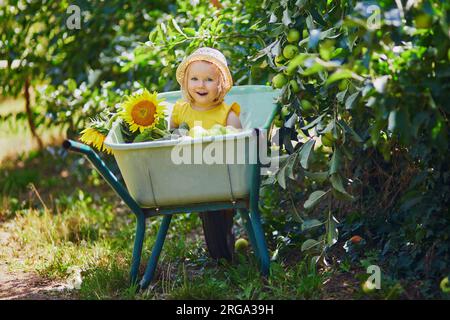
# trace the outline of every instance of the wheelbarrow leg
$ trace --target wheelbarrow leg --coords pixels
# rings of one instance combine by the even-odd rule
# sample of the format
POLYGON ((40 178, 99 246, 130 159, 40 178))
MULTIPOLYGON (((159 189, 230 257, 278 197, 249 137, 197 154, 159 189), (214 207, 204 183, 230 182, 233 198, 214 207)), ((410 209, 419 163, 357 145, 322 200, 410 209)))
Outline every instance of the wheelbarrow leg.
POLYGON ((162 249, 167 232, 171 221, 172 215, 164 215, 160 228, 158 232, 156 241, 155 243, 143 277, 140 283, 140 287, 143 289, 147 288, 147 287, 152 280, 153 279, 159 257, 160 253, 162 249))
POLYGON ((139 269, 144 238, 145 232, 145 219, 143 215, 137 217, 136 233, 133 251, 131 270, 130 273, 131 285, 137 284, 138 273, 139 269))
POLYGON ((250 226, 252 227, 255 240, 258 250, 258 254, 260 262, 261 271, 264 276, 268 276, 270 271, 270 260, 268 251, 264 236, 264 233, 262 227, 260 214, 258 206, 259 202, 260 176, 260 167, 259 163, 253 165, 252 176, 252 180, 250 192, 250 201, 249 205, 250 209, 250 226))
POLYGON ((251 225, 253 228, 255 240, 258 248, 261 271, 264 276, 268 276, 270 271, 270 260, 267 246, 265 240, 261 222, 260 217, 259 211, 255 210, 250 212, 251 220, 251 225))

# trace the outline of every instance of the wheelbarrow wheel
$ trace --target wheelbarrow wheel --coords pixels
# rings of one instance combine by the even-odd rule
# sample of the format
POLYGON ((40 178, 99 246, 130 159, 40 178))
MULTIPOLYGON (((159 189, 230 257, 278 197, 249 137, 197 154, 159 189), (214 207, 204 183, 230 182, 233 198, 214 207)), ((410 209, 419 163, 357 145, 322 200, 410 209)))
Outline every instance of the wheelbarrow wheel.
POLYGON ((234 210, 221 210, 219 211, 210 211, 201 213, 200 216, 202 220, 203 230, 208 252, 213 259, 219 260, 223 258, 232 263, 234 252, 234 246, 235 238, 232 231, 234 210))

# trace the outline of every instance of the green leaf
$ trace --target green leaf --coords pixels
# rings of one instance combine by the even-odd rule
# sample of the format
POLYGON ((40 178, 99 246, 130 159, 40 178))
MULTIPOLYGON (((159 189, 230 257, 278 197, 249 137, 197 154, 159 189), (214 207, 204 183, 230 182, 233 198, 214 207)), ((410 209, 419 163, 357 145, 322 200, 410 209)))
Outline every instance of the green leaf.
POLYGON ((308 13, 308 15, 306 19, 306 24, 308 29, 311 30, 315 29, 312 15, 308 13))
POLYGON ((69 91, 74 92, 77 87, 77 83, 72 79, 68 79, 67 82, 67 86, 69 90, 69 91))
POLYGON ((188 35, 191 36, 195 36, 196 34, 196 30, 193 28, 184 28, 184 32, 188 35))
POLYGON ((287 162, 286 167, 286 174, 290 179, 295 180, 294 170, 294 166, 296 162, 296 160, 299 154, 298 153, 294 153, 296 154, 290 156, 287 162))
POLYGON ((282 22, 285 26, 289 26, 292 22, 288 8, 286 8, 283 13, 282 22))
POLYGON ((348 97, 345 103, 345 106, 347 110, 351 110, 352 109, 356 99, 359 94, 359 90, 348 97))
POLYGON ((350 196, 346 191, 344 186, 343 184, 343 180, 340 174, 338 173, 334 173, 336 174, 332 174, 330 178, 330 181, 334 189, 343 194, 350 196))
POLYGON ((286 183, 285 174, 286 168, 287 166, 285 165, 279 170, 276 176, 277 180, 277 181, 282 188, 285 189, 286 189, 286 183))
POLYGON ((321 183, 325 181, 328 177, 328 171, 322 172, 316 172, 304 171, 306 177, 310 178, 310 179, 319 183, 321 183))
POLYGON ((308 68, 304 71, 303 70, 302 75, 307 76, 315 74, 325 69, 325 67, 320 64, 316 62, 312 66, 308 68))
POLYGON ((287 73, 291 73, 305 61, 310 55, 303 53, 302 53, 291 59, 286 69, 287 73))
POLYGON ((333 197, 339 200, 352 201, 356 200, 354 199, 356 198, 347 193, 342 193, 333 188, 332 191, 333 197))
POLYGON ((332 175, 338 172, 341 165, 342 160, 342 156, 340 151, 339 148, 336 148, 331 159, 330 164, 329 174, 332 175))
POLYGON ((301 166, 305 169, 308 169, 308 163, 311 153, 311 151, 315 143, 315 139, 311 139, 303 145, 299 153, 300 158, 300 162, 301 166))
POLYGON ((301 251, 304 251, 309 250, 314 247, 320 244, 320 242, 316 240, 312 239, 308 239, 303 243, 301 247, 301 251))
POLYGON ((324 224, 324 222, 322 222, 316 219, 308 219, 310 220, 306 220, 302 223, 301 230, 303 231, 317 227, 324 224))
POLYGON ((341 119, 342 120, 338 120, 338 122, 344 129, 348 134, 349 132, 351 137, 355 142, 362 143, 363 141, 363 139, 349 126, 346 122, 341 119))
POLYGON ((397 110, 393 110, 389 113, 388 122, 388 131, 393 132, 394 132, 397 126, 398 118, 398 112, 397 110))
POLYGON ((318 191, 314 191, 314 192, 310 194, 309 198, 305 201, 304 206, 304 208, 308 210, 311 209, 321 201, 321 199, 325 197, 325 195, 330 191, 325 192, 325 191, 320 190, 318 191))
POLYGON ((338 238, 338 233, 337 224, 339 223, 335 217, 331 215, 330 219, 327 222, 327 244, 330 246, 334 245, 337 242, 338 238))
POLYGON ((327 113, 324 113, 318 117, 312 121, 312 122, 301 128, 302 130, 306 130, 311 128, 318 124, 323 118, 326 114, 327 113))
POLYGON ((330 76, 327 80, 325 84, 328 85, 329 85, 339 80, 348 78, 352 78, 353 74, 353 72, 349 70, 345 69, 339 69, 330 76))
POLYGON ((171 20, 174 27, 179 33, 186 37, 188 36, 183 32, 183 31, 178 24, 175 19, 173 19, 171 20))
POLYGON ((348 88, 346 89, 345 90, 340 92, 337 95, 336 93, 336 98, 338 101, 338 102, 342 103, 344 101, 346 93, 347 93, 348 89, 348 88))

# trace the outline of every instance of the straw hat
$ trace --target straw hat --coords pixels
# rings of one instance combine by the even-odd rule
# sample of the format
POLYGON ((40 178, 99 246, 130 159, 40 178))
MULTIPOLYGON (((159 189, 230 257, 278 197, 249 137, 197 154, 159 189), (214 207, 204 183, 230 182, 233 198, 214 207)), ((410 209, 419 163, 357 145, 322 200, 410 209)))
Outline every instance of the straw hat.
POLYGON ((215 49, 207 47, 203 47, 198 49, 182 61, 178 67, 176 72, 176 76, 177 80, 181 87, 183 86, 185 75, 188 65, 195 61, 206 61, 214 64, 220 71, 222 75, 223 83, 223 88, 225 93, 231 89, 233 83, 231 74, 228 68, 226 59, 224 55, 219 51, 215 49))

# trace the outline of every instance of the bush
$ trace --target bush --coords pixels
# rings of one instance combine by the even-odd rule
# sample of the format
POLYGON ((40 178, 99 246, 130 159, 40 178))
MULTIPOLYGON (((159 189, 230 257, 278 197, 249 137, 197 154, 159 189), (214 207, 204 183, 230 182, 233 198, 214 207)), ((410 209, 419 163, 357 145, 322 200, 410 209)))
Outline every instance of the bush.
POLYGON ((306 1, 265 1, 266 19, 259 30, 271 37, 270 44, 260 52, 275 73, 284 73, 288 80, 282 89, 281 103, 298 119, 293 129, 301 138, 289 159, 276 176, 279 184, 287 189, 289 184, 301 185, 309 197, 298 194, 296 198, 308 212, 326 213, 322 219, 326 232, 316 239, 308 239, 303 246, 304 250, 311 248, 323 257, 338 240, 338 229, 349 237, 359 231, 371 245, 380 249, 380 262, 386 267, 388 272, 405 279, 420 279, 423 294, 437 296, 438 280, 450 270, 445 262, 448 257, 448 247, 445 243, 449 222, 448 209, 448 192, 449 168, 446 160, 449 156, 448 141, 448 85, 450 78, 448 18, 450 5, 439 1, 421 1, 402 5, 397 1, 360 2, 352 1, 306 1), (356 211, 361 213, 357 221, 344 220, 347 214, 356 211), (298 42, 288 41, 287 36, 297 30, 301 36, 298 42), (285 51, 294 45, 299 53, 287 59, 285 51), (301 90, 296 94, 291 84, 292 79, 301 90), (335 217, 344 219, 340 225, 335 217))

